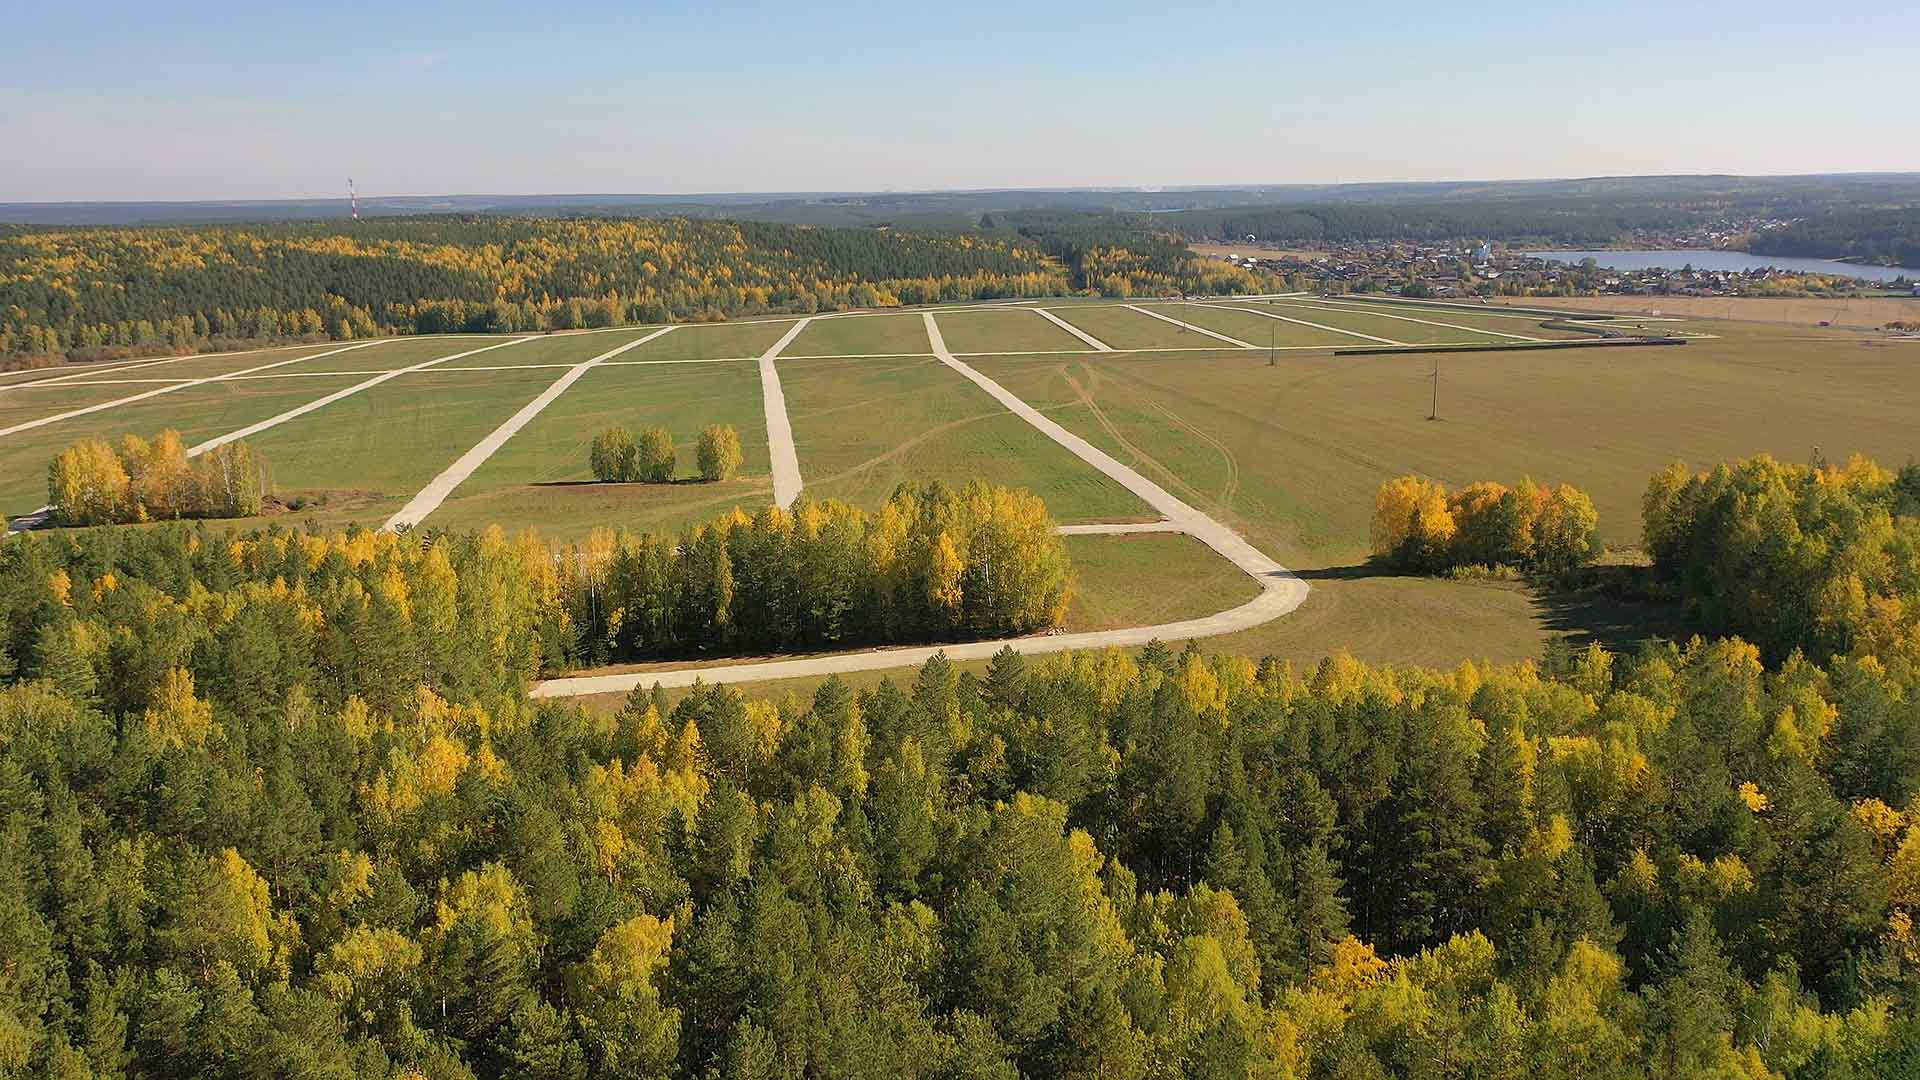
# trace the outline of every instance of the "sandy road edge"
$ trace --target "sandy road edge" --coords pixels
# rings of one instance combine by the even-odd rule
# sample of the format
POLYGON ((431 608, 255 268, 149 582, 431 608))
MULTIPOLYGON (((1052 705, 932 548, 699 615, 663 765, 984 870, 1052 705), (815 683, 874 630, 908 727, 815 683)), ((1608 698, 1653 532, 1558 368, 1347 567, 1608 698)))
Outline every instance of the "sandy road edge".
POLYGON ((801 492, 802 482, 792 430, 776 365, 777 358, 810 323, 811 318, 802 318, 757 358, 773 485, 774 503, 784 509, 790 507, 801 492))

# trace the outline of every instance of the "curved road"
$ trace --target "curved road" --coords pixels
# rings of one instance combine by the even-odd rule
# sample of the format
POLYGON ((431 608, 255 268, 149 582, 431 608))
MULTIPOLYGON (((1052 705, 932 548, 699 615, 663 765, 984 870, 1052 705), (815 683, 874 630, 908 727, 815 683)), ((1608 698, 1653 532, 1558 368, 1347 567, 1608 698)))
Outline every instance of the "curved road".
POLYGON ((1179 531, 1191 534, 1254 578, 1262 592, 1245 604, 1213 615, 1170 623, 1106 631, 1054 634, 926 646, 887 648, 781 660, 545 680, 532 688, 533 697, 556 697, 625 692, 639 685, 688 686, 695 682, 730 683, 886 669, 921 664, 941 652, 956 660, 986 659, 1007 645, 1027 654, 1145 644, 1153 640, 1177 640, 1225 634, 1257 626, 1295 610, 1309 594, 1306 583, 1230 529, 1055 422, 987 376, 956 358, 948 349, 931 313, 922 313, 935 356, 1046 435, 1159 511, 1166 521, 1152 524, 1152 531, 1179 531))

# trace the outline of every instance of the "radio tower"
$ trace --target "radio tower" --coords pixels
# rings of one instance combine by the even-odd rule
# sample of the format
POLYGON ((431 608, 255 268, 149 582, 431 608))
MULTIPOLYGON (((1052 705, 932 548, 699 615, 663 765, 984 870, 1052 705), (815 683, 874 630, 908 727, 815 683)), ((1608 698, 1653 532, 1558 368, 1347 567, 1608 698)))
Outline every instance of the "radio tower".
POLYGON ((349 177, 348 182, 348 187, 350 202, 350 212, 352 220, 358 221, 357 193, 355 191, 353 179, 349 177))

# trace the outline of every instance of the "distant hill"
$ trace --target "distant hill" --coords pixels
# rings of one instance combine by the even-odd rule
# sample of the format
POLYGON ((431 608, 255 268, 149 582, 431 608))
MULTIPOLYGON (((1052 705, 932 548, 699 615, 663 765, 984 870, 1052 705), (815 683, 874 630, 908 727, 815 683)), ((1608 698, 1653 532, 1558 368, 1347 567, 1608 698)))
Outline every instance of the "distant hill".
MULTIPOLYGON (((1123 188, 1021 189, 906 192, 715 193, 682 195, 599 193, 508 195, 478 194, 362 197, 362 217, 410 216, 439 213, 532 216, 612 216, 714 218, 820 225, 893 225, 927 227, 970 222, 983 214, 1028 210, 1136 212, 1147 213, 1359 203, 1509 203, 1541 200, 1578 203, 1586 207, 1651 207, 1692 214, 1773 213, 1793 218, 1831 211, 1920 206, 1920 172, 1766 177, 1719 175, 1611 177, 1537 180, 1123 188)), ((350 210, 346 198, 236 201, 0 203, 0 223, 43 226, 195 224, 347 218, 350 210)))

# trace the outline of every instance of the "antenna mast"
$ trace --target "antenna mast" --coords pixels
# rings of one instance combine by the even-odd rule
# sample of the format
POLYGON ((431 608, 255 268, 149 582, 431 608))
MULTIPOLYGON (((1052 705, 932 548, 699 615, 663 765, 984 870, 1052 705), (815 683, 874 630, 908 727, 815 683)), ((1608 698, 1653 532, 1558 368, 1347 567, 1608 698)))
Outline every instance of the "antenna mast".
POLYGON ((348 178, 347 184, 348 188, 350 203, 350 211, 351 219, 355 221, 359 220, 357 200, 357 195, 352 178, 348 178))

